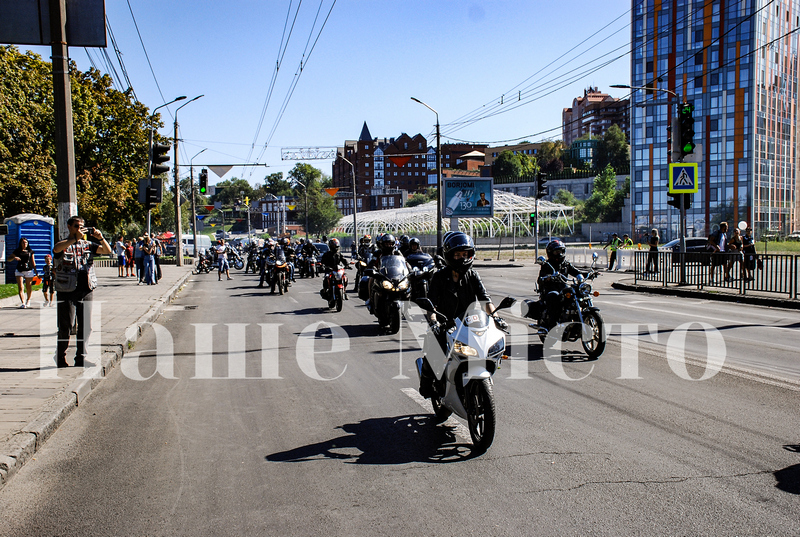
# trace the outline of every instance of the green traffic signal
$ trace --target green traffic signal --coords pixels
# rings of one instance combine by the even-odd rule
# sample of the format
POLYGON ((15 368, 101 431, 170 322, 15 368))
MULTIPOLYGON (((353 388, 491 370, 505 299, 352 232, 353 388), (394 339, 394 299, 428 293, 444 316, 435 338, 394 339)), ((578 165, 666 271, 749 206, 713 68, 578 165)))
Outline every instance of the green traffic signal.
POLYGON ((695 133, 693 128, 694 120, 693 116, 694 106, 688 103, 683 103, 679 108, 679 115, 678 122, 679 122, 681 150, 680 158, 692 153, 695 147, 693 139, 695 133))

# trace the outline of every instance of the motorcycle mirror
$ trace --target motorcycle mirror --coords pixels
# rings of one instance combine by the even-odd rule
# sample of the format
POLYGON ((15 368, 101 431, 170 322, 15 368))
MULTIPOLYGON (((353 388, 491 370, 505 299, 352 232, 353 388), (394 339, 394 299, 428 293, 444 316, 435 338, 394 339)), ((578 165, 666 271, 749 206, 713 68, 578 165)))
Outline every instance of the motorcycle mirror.
POLYGON ((593 262, 594 261, 596 261, 598 257, 599 257, 597 252, 593 252, 592 255, 593 262))
POLYGON ((495 311, 502 309, 505 309, 510 307, 517 301, 512 297, 505 297, 495 309, 495 311))
POLYGON ((434 312, 435 308, 432 302, 428 298, 423 297, 413 300, 413 302, 426 312, 434 312))
POLYGON ((543 256, 539 256, 536 260, 536 264, 541 265, 543 265, 546 261, 544 257, 543 256))

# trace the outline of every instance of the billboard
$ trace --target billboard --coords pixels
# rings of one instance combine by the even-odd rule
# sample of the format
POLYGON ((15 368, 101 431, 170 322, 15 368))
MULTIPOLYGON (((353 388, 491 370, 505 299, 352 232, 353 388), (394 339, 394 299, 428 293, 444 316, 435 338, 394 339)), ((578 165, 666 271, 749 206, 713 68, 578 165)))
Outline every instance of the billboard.
POLYGON ((482 177, 455 177, 444 180, 444 217, 493 217, 493 179, 482 177))
MULTIPOLYGON (((31 45, 50 45, 50 9, 48 0, 0 0, 0 43, 31 45)), ((65 0, 66 16, 66 31, 67 45, 73 47, 106 47, 105 0, 65 0)))

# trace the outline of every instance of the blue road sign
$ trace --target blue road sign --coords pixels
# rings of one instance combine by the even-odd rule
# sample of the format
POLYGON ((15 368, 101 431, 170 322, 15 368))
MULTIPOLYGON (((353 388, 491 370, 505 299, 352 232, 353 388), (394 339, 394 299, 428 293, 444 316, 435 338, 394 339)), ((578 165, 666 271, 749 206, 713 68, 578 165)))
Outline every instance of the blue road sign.
POLYGON ((698 193, 698 163, 671 163, 669 166, 669 193, 698 193))

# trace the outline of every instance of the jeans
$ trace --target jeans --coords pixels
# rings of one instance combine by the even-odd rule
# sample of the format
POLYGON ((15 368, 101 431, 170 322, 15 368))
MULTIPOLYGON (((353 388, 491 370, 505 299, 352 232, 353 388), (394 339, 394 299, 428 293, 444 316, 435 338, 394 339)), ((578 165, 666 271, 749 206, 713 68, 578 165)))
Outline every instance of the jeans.
POLYGON ((144 282, 147 284, 152 284, 156 283, 155 275, 154 270, 155 270, 154 259, 154 255, 147 255, 143 257, 144 263, 144 282))

